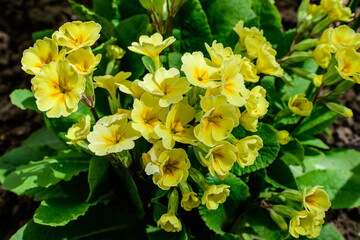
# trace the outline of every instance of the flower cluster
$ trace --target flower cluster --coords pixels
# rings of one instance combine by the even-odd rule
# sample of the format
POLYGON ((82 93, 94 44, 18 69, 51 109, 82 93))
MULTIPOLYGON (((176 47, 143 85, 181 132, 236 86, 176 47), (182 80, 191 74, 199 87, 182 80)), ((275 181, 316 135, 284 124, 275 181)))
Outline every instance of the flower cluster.
POLYGON ((321 0, 319 5, 314 4, 310 4, 309 9, 309 14, 314 17, 319 18, 319 16, 327 15, 332 21, 344 21, 348 22, 351 21, 354 14, 351 13, 351 9, 350 8, 343 5, 343 0, 321 0))

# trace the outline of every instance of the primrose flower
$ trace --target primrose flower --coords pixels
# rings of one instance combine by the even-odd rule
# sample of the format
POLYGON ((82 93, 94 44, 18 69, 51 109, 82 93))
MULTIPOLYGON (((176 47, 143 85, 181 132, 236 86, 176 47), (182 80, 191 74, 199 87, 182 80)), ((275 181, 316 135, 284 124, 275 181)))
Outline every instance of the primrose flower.
POLYGON ((257 75, 257 71, 255 66, 251 61, 251 60, 245 57, 241 59, 240 64, 240 73, 243 77, 245 81, 251 82, 255 83, 258 82, 260 77, 257 75))
POLYGON ((258 118, 263 116, 267 113, 269 104, 265 98, 266 94, 266 90, 261 86, 255 86, 250 92, 250 96, 247 100, 245 104, 246 109, 251 116, 258 118))
POLYGON ((355 32, 355 31, 346 25, 342 25, 334 29, 331 32, 330 38, 331 42, 338 50, 344 47, 350 47, 356 50, 360 47, 360 34, 355 32))
POLYGON ((240 124, 248 131, 255 132, 257 132, 258 119, 257 117, 253 117, 249 112, 245 110, 241 115, 240 119, 239 120, 240 124))
POLYGON ((130 110, 125 109, 121 109, 119 108, 115 114, 107 116, 102 117, 102 118, 97 121, 97 124, 101 124, 107 126, 111 125, 113 123, 118 120, 125 118, 130 118, 131 112, 130 110))
POLYGON ((258 157, 259 153, 258 151, 263 147, 263 143, 262 139, 258 136, 257 135, 253 135, 244 138, 240 140, 236 143, 237 150, 237 161, 239 165, 243 168, 246 166, 249 166, 253 164, 257 157, 258 157))
POLYGON ((53 62, 43 66, 42 71, 31 80, 35 93, 36 103, 40 111, 46 111, 46 115, 49 117, 54 117, 67 116, 78 110, 78 103, 85 88, 85 77, 80 77, 74 67, 66 60, 59 60, 57 63, 53 62))
POLYGON ((304 188, 303 200, 303 204, 305 208, 308 212, 310 212, 315 215, 317 215, 329 209, 331 205, 328 194, 323 190, 321 188, 323 187, 319 186, 316 186, 312 188, 307 192, 304 188))
POLYGON ((296 94, 294 97, 289 99, 288 106, 293 113, 303 116, 305 116, 309 115, 312 111, 313 107, 313 103, 306 98, 305 95, 306 94, 296 94))
POLYGON ((87 136, 87 140, 91 143, 88 146, 90 150, 99 156, 104 156, 111 153, 115 153, 120 152, 124 150, 129 150, 135 147, 134 140, 135 140, 141 137, 140 133, 132 128, 131 123, 128 123, 126 118, 123 118, 107 126, 100 124, 96 124, 93 129, 93 131, 87 136))
POLYGON ((33 46, 23 52, 23 56, 21 60, 22 65, 22 69, 27 73, 33 75, 40 73, 42 66, 51 62, 56 62, 61 59, 65 58, 65 50, 58 52, 58 47, 56 43, 51 39, 45 37, 44 40, 37 40, 33 46))
POLYGON ((259 52, 259 54, 256 63, 256 67, 257 71, 270 75, 276 76, 278 77, 282 77, 283 75, 284 70, 280 67, 280 65, 276 60, 275 55, 271 54, 264 46, 259 52))
POLYGON ((227 103, 225 95, 218 95, 216 96, 211 96, 203 97, 200 102, 200 106, 205 113, 202 117, 199 124, 195 126, 194 131, 196 138, 208 146, 214 146, 219 141, 223 140, 229 136, 231 132, 234 127, 238 126, 239 122, 240 112, 232 105, 227 103))
POLYGON ((235 106, 239 106, 239 107, 243 106, 250 95, 250 91, 245 87, 244 83, 243 76, 239 73, 241 68, 237 60, 228 60, 224 62, 224 70, 222 76, 222 84, 220 92, 224 95, 229 103, 235 106))
POLYGON ((145 91, 139 84, 140 82, 140 80, 131 81, 125 80, 116 84, 118 85, 121 92, 131 95, 134 99, 140 99, 140 98, 145 91))
POLYGON ((354 15, 354 14, 351 13, 351 9, 350 8, 343 5, 343 0, 321 0, 320 4, 322 11, 328 15, 333 21, 344 21, 348 22, 352 20, 354 15))
POLYGON ((316 63, 323 68, 327 68, 332 58, 332 53, 335 53, 336 49, 331 45, 327 44, 318 44, 315 49, 313 53, 313 57, 316 63))
POLYGON ((220 86, 221 82, 220 81, 221 77, 219 73, 219 69, 209 66, 206 62, 202 52, 195 52, 191 54, 186 52, 181 59, 183 63, 181 69, 185 74, 189 82, 195 86, 198 86, 202 88, 214 88, 220 86))
POLYGON ((164 40, 163 41, 163 37, 160 33, 156 33, 149 37, 145 35, 140 36, 139 40, 139 44, 138 42, 134 42, 131 44, 133 45, 128 47, 129 50, 134 52, 140 54, 148 56, 152 58, 154 62, 158 61, 159 55, 164 49, 170 45, 175 42, 176 39, 172 36, 164 40))
POLYGON ((336 53, 335 57, 338 63, 337 69, 340 75, 345 79, 356 82, 356 83, 360 83, 360 54, 357 52, 352 48, 342 48, 336 53))
POLYGON ((168 211, 170 212, 163 214, 157 223, 157 226, 160 227, 167 232, 180 232, 182 229, 182 225, 180 221, 172 211, 168 211))
POLYGON ((194 144, 195 140, 196 140, 193 131, 194 127, 188 123, 193 120, 195 116, 195 109, 189 105, 180 101, 179 103, 173 105, 166 118, 165 124, 161 123, 155 126, 155 131, 158 136, 161 137, 165 148, 170 149, 175 146, 175 141, 188 144, 194 144))
POLYGON ((170 105, 178 102, 183 99, 183 95, 191 89, 190 85, 185 77, 180 77, 180 73, 178 69, 172 68, 168 71, 162 67, 156 71, 155 76, 150 73, 145 76, 143 82, 139 82, 140 86, 144 89, 152 94, 161 96, 160 97, 159 105, 162 107, 166 107, 170 105))
POLYGON ((185 181, 190 173, 188 171, 191 166, 187 155, 184 149, 170 149, 172 150, 167 150, 161 153, 157 161, 160 163, 160 174, 153 174, 153 182, 158 185, 161 189, 166 190, 170 189, 170 187, 174 187, 178 185, 181 181, 185 181))
POLYGON ((118 88, 118 84, 120 84, 124 81, 131 76, 131 72, 124 72, 122 71, 120 72, 114 76, 109 75, 101 76, 95 76, 94 78, 95 84, 94 82, 94 87, 100 87, 106 89, 110 95, 112 97, 116 96, 116 91, 118 88))
POLYGON ((101 54, 99 54, 95 56, 94 55, 90 50, 86 50, 82 48, 72 52, 67 56, 67 60, 75 67, 78 72, 80 76, 85 76, 90 74, 97 69, 96 68, 96 67, 99 63, 101 59, 101 54))
POLYGON ((213 177, 216 174, 219 179, 224 180, 228 175, 234 163, 236 162, 237 158, 236 152, 238 151, 236 147, 230 143, 225 141, 221 141, 212 148, 206 156, 206 162, 210 173, 213 177))
POLYGON ((143 153, 142 158, 143 164, 145 167, 145 171, 147 175, 154 175, 152 174, 160 173, 160 164, 158 160, 161 153, 165 151, 166 149, 163 145, 161 140, 159 140, 155 142, 152 147, 147 153, 143 153))
POLYGON ((158 135, 154 131, 155 126, 161 121, 165 121, 168 112, 168 108, 164 108, 159 105, 159 98, 151 95, 151 94, 146 92, 141 96, 140 100, 135 98, 131 115, 132 121, 133 119, 132 125, 134 129, 140 132, 144 138, 148 140, 152 139, 159 139, 158 135))
POLYGON ((225 202, 227 197, 230 195, 230 186, 228 185, 223 184, 219 185, 205 185, 204 190, 204 194, 201 200, 201 203, 206 205, 206 207, 210 210, 216 210, 220 204, 225 202))
POLYGON ((286 145, 290 140, 290 136, 288 131, 284 130, 281 130, 277 132, 276 135, 278 140, 281 145, 286 145))
POLYGON ((291 218, 289 226, 289 231, 292 236, 296 238, 300 235, 305 236, 308 238, 316 238, 320 233, 322 226, 324 222, 325 213, 323 212, 317 215, 313 215, 313 214, 305 210, 304 211, 296 212, 294 216, 291 218))
POLYGON ((100 35, 101 25, 92 21, 86 22, 76 21, 68 22, 61 26, 58 31, 53 33, 52 38, 57 42, 59 46, 64 46, 68 49, 68 53, 76 50, 80 48, 89 47, 91 46, 99 39, 100 35))
POLYGON ((198 198, 196 193, 194 192, 187 192, 183 194, 181 202, 181 206, 184 210, 189 211, 190 211, 194 208, 197 208, 199 206, 200 202, 200 200, 198 198))
POLYGON ((210 56, 211 60, 211 65, 218 68, 221 67, 222 64, 224 60, 228 60, 229 59, 233 56, 233 52, 231 48, 229 47, 224 48, 223 44, 222 43, 218 43, 216 42, 218 41, 214 40, 211 47, 206 43, 205 42, 205 46, 210 56))
POLYGON ((67 135, 64 136, 71 140, 70 142, 67 142, 67 144, 72 144, 76 145, 77 143, 78 142, 82 140, 86 140, 87 136, 90 132, 91 124, 91 119, 90 115, 86 114, 85 119, 80 117, 78 123, 73 124, 71 128, 68 129, 67 135))

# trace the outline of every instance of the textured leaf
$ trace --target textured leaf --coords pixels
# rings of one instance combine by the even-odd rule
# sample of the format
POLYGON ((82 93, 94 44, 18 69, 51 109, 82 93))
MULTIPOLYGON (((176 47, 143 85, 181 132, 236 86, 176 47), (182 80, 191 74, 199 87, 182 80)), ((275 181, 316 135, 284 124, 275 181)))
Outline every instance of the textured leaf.
POLYGON ((168 58, 169 64, 169 68, 177 68, 179 71, 181 68, 182 62, 181 60, 182 54, 175 52, 171 52, 173 53, 169 53, 168 58))
POLYGON ((283 161, 288 165, 301 165, 303 161, 304 157, 304 148, 300 142, 295 138, 294 138, 287 144, 282 146, 280 151, 282 154, 283 155, 279 158, 283 161))
POLYGON ((219 42, 224 42, 228 38, 229 34, 233 32, 233 27, 241 20, 246 20, 250 12, 251 8, 251 0, 244 0, 240 1, 236 0, 210 0, 203 3, 204 9, 208 17, 209 24, 214 38, 219 42))
POLYGON ((260 149, 259 154, 253 165, 249 166, 247 166, 244 168, 240 168, 238 164, 235 164, 232 171, 237 175, 240 176, 244 174, 253 172, 266 167, 270 165, 276 158, 280 149, 280 145, 279 144, 276 136, 276 132, 270 125, 264 124, 259 124, 258 131, 258 135, 260 136, 263 141, 263 148, 260 149))
POLYGON ((69 181, 74 176, 75 176, 81 172, 87 170, 89 166, 89 156, 78 152, 69 151, 58 154, 58 156, 46 158, 42 160, 33 162, 29 162, 29 164, 20 166, 18 167, 6 177, 3 183, 3 189, 10 190, 20 195, 24 193, 26 190, 37 187, 48 187, 57 183, 62 180, 69 181))
POLYGON ((266 170, 266 175, 265 180, 269 183, 278 188, 287 189, 287 188, 296 189, 298 188, 296 181, 289 167, 283 162, 279 159, 276 159, 266 170))
POLYGON ((325 191, 328 193, 333 209, 344 208, 352 208, 360 206, 360 193, 358 190, 360 183, 360 167, 357 167, 354 172, 346 170, 337 169, 333 169, 319 170, 310 171, 301 176, 296 179, 300 187, 305 188, 310 188, 317 185, 319 186, 323 186, 325 191))
POLYGON ((302 136, 298 136, 298 138, 301 144, 305 145, 310 146, 316 147, 322 149, 329 149, 329 145, 328 147, 321 139, 308 135, 304 135, 302 136))
POLYGON ((118 238, 120 236, 125 239, 134 239, 142 233, 140 229, 144 227, 136 221, 136 217, 120 211, 116 208, 108 207, 102 205, 98 205, 89 209, 85 216, 79 217, 77 221, 73 221, 62 227, 52 227, 38 224, 31 220, 14 234, 10 240, 62 240, 66 239, 70 240, 81 239, 116 239, 115 236, 118 238), (114 238, 104 238, 102 234, 115 233, 114 238))
POLYGON ((327 223, 325 224, 324 224, 321 231, 319 236, 315 239, 320 240, 344 240, 344 239, 340 232, 337 230, 331 225, 327 223))
POLYGON ((209 45, 213 39, 207 17, 199 1, 200 0, 188 0, 180 9, 175 22, 175 24, 180 26, 181 32, 181 53, 199 51, 205 51, 205 47, 204 43, 207 42, 209 45))
POLYGON ((227 199, 225 203, 219 205, 218 209, 214 210, 208 210, 205 205, 199 205, 199 212, 206 225, 207 226, 216 233, 222 235, 225 233, 223 227, 230 222, 236 217, 237 208, 239 208, 241 204, 250 197, 249 187, 239 178, 234 175, 235 174, 230 173, 226 179, 222 181, 215 177, 208 175, 207 180, 208 184, 214 184, 218 185, 221 184, 225 184, 230 186, 230 194, 227 199))
POLYGON ((88 181, 90 189, 90 192, 88 197, 87 202, 90 202, 98 200, 105 193, 110 191, 109 186, 109 180, 107 172, 108 172, 109 164, 109 160, 103 157, 99 157, 95 156, 90 160, 89 172, 88 177, 88 181))
POLYGON ((34 110, 38 112, 40 112, 37 107, 36 102, 36 100, 33 93, 30 90, 26 89, 16 89, 10 94, 10 98, 12 103, 13 104, 24 110, 29 109, 34 110))

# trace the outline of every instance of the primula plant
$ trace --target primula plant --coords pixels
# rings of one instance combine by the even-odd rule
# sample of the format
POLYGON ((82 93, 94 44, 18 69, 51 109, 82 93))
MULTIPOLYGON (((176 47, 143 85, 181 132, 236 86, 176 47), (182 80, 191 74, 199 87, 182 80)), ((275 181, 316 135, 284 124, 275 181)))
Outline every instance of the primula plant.
POLYGON ((339 0, 321 0, 318 5, 303 0, 297 13, 298 23, 296 28, 283 32, 278 10, 269 0, 213 1, 191 0, 139 0, 126 1, 94 0, 92 10, 70 0, 70 4, 80 20, 66 23, 56 31, 50 30, 34 33, 35 45, 23 52, 22 69, 32 76, 30 89, 15 90, 10 96, 13 103, 23 109, 31 109, 44 114, 46 127, 35 132, 21 146, 0 158, 0 179, 4 188, 20 195, 25 194, 41 202, 32 219, 14 235, 12 239, 271 239, 275 240, 296 238, 343 239, 336 229, 325 222, 327 209, 360 207, 359 176, 360 153, 353 150, 331 149, 319 138, 319 133, 330 134, 328 127, 339 116, 352 117, 352 110, 342 105, 336 98, 360 81, 360 34, 355 32, 359 25, 359 18, 354 20, 354 10, 359 1, 351 1, 348 7, 339 0))

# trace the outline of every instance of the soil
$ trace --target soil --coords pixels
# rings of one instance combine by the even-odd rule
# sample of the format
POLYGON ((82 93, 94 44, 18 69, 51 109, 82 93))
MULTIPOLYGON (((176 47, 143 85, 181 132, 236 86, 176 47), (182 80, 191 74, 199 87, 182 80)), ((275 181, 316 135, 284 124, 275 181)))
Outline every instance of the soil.
MULTIPOLYGON (((20 62, 23 51, 34 44, 31 34, 36 31, 47 29, 56 29, 64 23, 76 19, 67 1, 47 0, 1 0, 0 17, 0 121, 0 156, 18 146, 34 131, 44 126, 42 115, 29 110, 24 111, 11 104, 9 94, 15 89, 25 88, 30 89, 30 81, 31 77, 22 71, 20 62)), ((346 119, 341 117, 330 127, 332 138, 323 138, 330 146, 335 147, 350 148, 360 150, 360 95, 356 94, 360 92, 360 84, 356 86, 341 97, 341 102, 354 110, 354 117, 346 119)), ((32 217, 38 203, 25 196, 18 196, 10 192, 2 190, 0 184, 0 239, 8 239, 13 234, 32 217)), ((346 239, 358 239, 360 213, 359 209, 341 210, 332 211, 327 215, 333 225, 340 231, 346 239)), ((296 27, 296 10, 301 0, 277 0, 276 4, 282 16, 285 29, 296 27)), ((88 0, 82 0, 87 6, 91 5, 88 0)))

